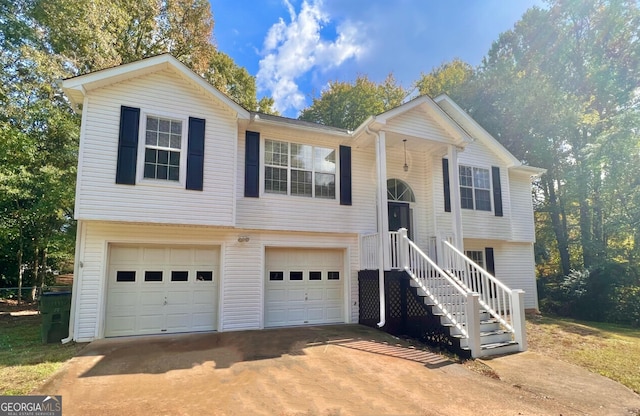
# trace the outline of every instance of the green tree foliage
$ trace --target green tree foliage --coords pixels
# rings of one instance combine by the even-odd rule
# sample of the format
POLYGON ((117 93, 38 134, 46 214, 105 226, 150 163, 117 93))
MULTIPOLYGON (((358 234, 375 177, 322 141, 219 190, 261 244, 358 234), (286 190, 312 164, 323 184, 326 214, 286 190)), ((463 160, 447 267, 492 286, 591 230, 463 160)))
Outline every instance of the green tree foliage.
POLYGON ((379 114, 400 105, 406 95, 406 91, 398 85, 393 75, 389 74, 381 84, 377 84, 364 76, 358 76, 354 83, 335 81, 331 82, 328 89, 322 93, 319 98, 314 98, 312 105, 302 111, 299 119, 318 123, 334 127, 338 127, 352 130, 356 128, 369 116, 379 114))
POLYGON ((423 73, 415 85, 421 95, 427 95, 434 98, 441 94, 446 94, 454 99, 459 95, 459 90, 465 86, 474 74, 474 69, 467 63, 458 58, 452 61, 444 64, 434 69, 428 74, 423 73))

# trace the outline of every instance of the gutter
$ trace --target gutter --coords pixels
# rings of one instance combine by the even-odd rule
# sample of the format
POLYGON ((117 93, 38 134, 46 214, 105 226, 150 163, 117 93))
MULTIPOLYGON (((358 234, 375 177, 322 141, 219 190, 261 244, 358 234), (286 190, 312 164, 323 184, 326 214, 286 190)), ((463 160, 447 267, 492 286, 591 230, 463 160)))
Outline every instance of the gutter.
POLYGON ((80 262, 81 264, 80 255, 80 246, 82 231, 84 227, 84 223, 78 219, 78 223, 76 235, 75 257, 74 266, 74 275, 72 289, 72 297, 68 329, 68 337, 61 340, 61 344, 66 344, 74 339, 75 315, 75 310, 78 288, 78 282, 80 278, 80 262))
POLYGON ((368 125, 365 128, 366 133, 376 137, 376 158, 379 164, 376 166, 378 187, 377 188, 378 192, 377 203, 378 207, 377 208, 378 216, 377 220, 378 224, 378 259, 379 295, 380 321, 376 324, 379 328, 384 326, 386 322, 385 292, 384 285, 384 259, 383 222, 381 217, 383 210, 382 204, 381 175, 380 163, 383 162, 379 160, 380 146, 380 137, 378 133, 370 131, 368 125))

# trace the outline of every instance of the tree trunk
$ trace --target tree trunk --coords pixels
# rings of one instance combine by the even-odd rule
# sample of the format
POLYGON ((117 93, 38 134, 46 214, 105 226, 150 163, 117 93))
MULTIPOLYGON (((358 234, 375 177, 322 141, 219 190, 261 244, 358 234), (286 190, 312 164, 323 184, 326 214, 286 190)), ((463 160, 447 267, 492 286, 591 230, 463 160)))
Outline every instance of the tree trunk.
POLYGON ((22 246, 22 241, 20 241, 20 247, 17 254, 18 266, 19 270, 18 277, 18 305, 22 305, 22 294, 23 274, 24 270, 22 266, 23 255, 22 246))
POLYGON ((568 275, 570 272, 570 262, 568 246, 568 240, 566 226, 566 222, 562 221, 560 213, 561 209, 555 187, 555 181, 547 174, 544 182, 546 194, 549 206, 552 225, 556 239, 560 260, 560 264, 563 275, 568 275))
POLYGON ((46 247, 43 249, 42 256, 43 256, 42 263, 42 269, 41 278, 39 282, 39 284, 41 292, 46 283, 47 271, 47 267, 48 251, 46 247))
POLYGON ((574 154, 576 159, 577 185, 577 194, 579 209, 579 217, 580 239, 582 248, 583 266, 585 269, 589 269, 596 264, 596 256, 594 252, 593 238, 592 209, 590 202, 589 182, 593 173, 589 168, 586 158, 583 154, 584 149, 582 143, 588 143, 589 139, 586 135, 586 128, 578 132, 574 145, 574 154))
POLYGON ((31 300, 35 302, 38 288, 38 276, 40 273, 40 250, 36 241, 35 248, 35 252, 33 262, 33 285, 31 289, 31 300))

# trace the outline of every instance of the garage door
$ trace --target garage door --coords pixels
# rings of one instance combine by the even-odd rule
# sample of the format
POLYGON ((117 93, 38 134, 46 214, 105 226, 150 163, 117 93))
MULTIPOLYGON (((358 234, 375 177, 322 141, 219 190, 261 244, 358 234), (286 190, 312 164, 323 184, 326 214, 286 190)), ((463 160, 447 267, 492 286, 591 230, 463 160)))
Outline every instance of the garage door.
POLYGON ((266 253, 266 272, 265 327, 300 325, 332 323, 344 323, 344 250, 279 248, 267 248, 266 253))
POLYGON ((203 331, 215 330, 217 319, 217 295, 220 247, 149 246, 111 245, 109 250, 108 285, 106 308, 105 337, 116 336, 203 331))

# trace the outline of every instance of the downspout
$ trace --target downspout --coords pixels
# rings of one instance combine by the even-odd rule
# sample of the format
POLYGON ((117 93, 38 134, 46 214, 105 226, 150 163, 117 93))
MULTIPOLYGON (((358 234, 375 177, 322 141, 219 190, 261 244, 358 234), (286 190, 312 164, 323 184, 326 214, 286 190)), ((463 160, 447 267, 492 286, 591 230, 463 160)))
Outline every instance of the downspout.
POLYGON ((377 324, 378 327, 383 327, 386 322, 386 315, 384 281, 384 256, 383 225, 382 214, 383 210, 382 203, 382 196, 381 183, 382 179, 381 164, 386 161, 380 161, 380 137, 378 133, 370 131, 368 126, 366 126, 365 130, 367 134, 372 135, 376 137, 376 157, 377 163, 376 167, 377 175, 377 186, 376 188, 378 193, 377 202, 377 208, 378 240, 378 258, 379 296, 380 320, 377 324))
POLYGON ((79 220, 77 228, 76 237, 74 269, 74 275, 72 289, 72 298, 70 310, 68 333, 68 337, 61 340, 61 344, 65 344, 73 340, 74 335, 75 317, 75 306, 77 302, 78 290, 78 282, 80 278, 80 269, 81 257, 80 248, 82 232, 84 225, 83 221, 79 220))

